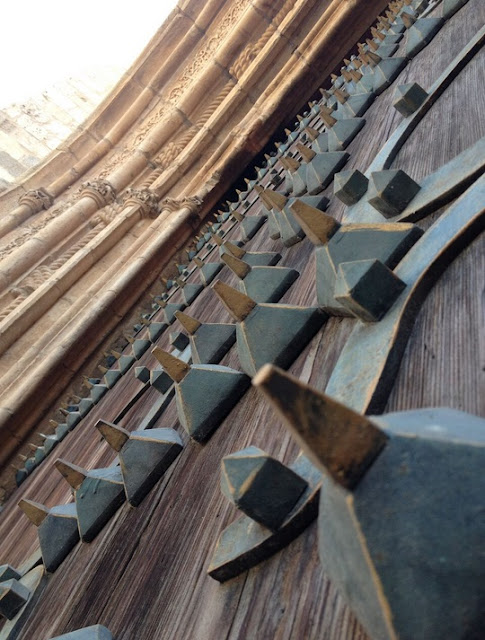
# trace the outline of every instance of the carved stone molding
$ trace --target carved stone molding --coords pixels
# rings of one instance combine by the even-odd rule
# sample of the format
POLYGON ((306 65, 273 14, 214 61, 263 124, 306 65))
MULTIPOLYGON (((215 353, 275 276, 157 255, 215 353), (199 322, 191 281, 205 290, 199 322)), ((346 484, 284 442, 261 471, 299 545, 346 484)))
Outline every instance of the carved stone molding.
POLYGON ((24 205, 30 208, 33 214, 37 213, 43 209, 48 209, 53 203, 54 199, 44 188, 40 187, 39 189, 30 190, 20 197, 18 201, 19 205, 24 205))
POLYGON ((115 190, 111 184, 106 180, 93 180, 82 183, 80 190, 80 197, 89 197, 93 199, 100 208, 105 206, 115 200, 116 194, 115 190))
POLYGON ((160 213, 160 207, 158 201, 158 196, 153 192, 148 189, 140 189, 128 188, 125 193, 126 199, 124 200, 124 204, 136 204, 141 206, 145 215, 151 218, 156 218, 160 213))

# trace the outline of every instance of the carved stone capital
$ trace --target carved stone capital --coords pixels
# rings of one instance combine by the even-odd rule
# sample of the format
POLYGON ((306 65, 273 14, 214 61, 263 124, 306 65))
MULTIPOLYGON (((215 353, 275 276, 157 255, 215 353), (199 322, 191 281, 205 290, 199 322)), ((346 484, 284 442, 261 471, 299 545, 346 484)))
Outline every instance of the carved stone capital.
POLYGON ((100 208, 109 204, 115 200, 116 194, 115 190, 111 184, 107 181, 98 179, 82 183, 80 190, 80 197, 89 197, 93 199, 100 208))
POLYGON ((43 209, 47 210, 53 203, 54 199, 44 188, 40 187, 39 189, 30 190, 21 196, 18 201, 19 205, 23 205, 29 207, 33 214, 39 212, 43 209))
POLYGON ((197 196, 191 196, 178 200, 171 198, 165 198, 160 204, 161 210, 166 210, 170 212, 177 211, 181 209, 189 209, 190 212, 195 214, 199 211, 202 204, 202 200, 197 196))
POLYGON ((159 198, 156 194, 148 189, 138 189, 128 188, 126 191, 126 198, 124 201, 124 205, 131 203, 136 204, 141 206, 145 215, 151 218, 156 218, 160 213, 160 207, 158 202, 159 198))

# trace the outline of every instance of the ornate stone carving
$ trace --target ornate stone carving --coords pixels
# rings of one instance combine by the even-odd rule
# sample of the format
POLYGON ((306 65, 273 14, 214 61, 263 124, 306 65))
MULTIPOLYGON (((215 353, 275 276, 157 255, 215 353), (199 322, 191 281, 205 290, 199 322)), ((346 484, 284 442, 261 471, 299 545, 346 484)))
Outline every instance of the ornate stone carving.
POLYGON ((115 200, 116 192, 110 183, 106 180, 95 179, 97 180, 89 181, 82 183, 80 190, 80 197, 89 197, 93 199, 99 207, 103 207, 115 200))
POLYGON ((47 210, 53 203, 54 199, 43 187, 38 188, 40 189, 30 190, 20 197, 18 201, 19 205, 29 206, 33 214, 45 209, 47 210))
POLYGON ((202 200, 197 196, 191 196, 179 200, 172 198, 165 198, 160 204, 160 209, 172 212, 178 211, 183 208, 188 209, 192 213, 197 213, 202 205, 202 200))
POLYGON ((160 212, 160 207, 158 201, 158 196, 153 192, 148 189, 140 189, 128 188, 125 193, 126 197, 124 201, 124 205, 132 203, 139 205, 142 207, 144 214, 151 218, 156 218, 160 212))

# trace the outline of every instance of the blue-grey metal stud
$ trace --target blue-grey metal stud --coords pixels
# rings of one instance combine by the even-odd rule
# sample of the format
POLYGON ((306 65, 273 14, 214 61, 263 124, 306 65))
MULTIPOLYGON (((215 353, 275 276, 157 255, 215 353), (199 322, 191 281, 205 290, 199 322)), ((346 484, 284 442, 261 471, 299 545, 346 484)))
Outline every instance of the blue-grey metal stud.
POLYGON ((56 459, 55 466, 74 490, 80 537, 83 541, 88 542, 92 541, 112 517, 125 500, 124 488, 121 470, 117 467, 87 470, 61 459, 56 459))
POLYGON ((341 304, 354 316, 365 322, 377 322, 386 314, 406 286, 388 267, 378 260, 360 260, 356 261, 340 263, 337 275, 334 292, 335 300, 341 304))
POLYGON ((284 367, 290 365, 326 321, 327 316, 318 309, 274 304, 258 304, 248 296, 217 280, 213 288, 231 315, 237 322, 237 350, 242 369, 251 377, 265 362, 272 362, 284 367))
POLYGON ((27 603, 31 594, 28 588, 15 579, 10 579, 0 583, 0 614, 10 620, 12 620, 27 603))
POLYGON ((221 463, 221 492, 244 513, 257 522, 274 531, 278 529, 293 508, 308 485, 306 481, 290 469, 255 446, 250 447, 224 457, 221 463))
POLYGON ((116 425, 101 420, 95 425, 108 443, 118 454, 127 501, 133 506, 138 506, 153 487, 165 473, 182 450, 183 445, 179 435, 173 429, 165 428, 142 430, 137 430, 130 432, 116 425))
POLYGON ((234 344, 236 340, 236 325, 219 323, 201 323, 196 319, 182 312, 176 312, 177 319, 189 334, 192 360, 194 364, 215 364, 219 362, 234 344))
POLYGON ((411 84, 399 85, 395 90, 393 106, 398 111, 404 116, 407 117, 411 115, 424 103, 428 96, 427 92, 417 83, 409 83, 411 84))
POLYGON ((368 201, 372 206, 386 217, 392 217, 402 212, 412 200, 420 189, 420 185, 416 182, 402 170, 385 170, 371 173, 371 176, 368 193, 368 201))
POLYGON ((350 206, 359 201, 366 192, 368 187, 368 179, 359 170, 351 170, 349 171, 340 172, 334 175, 334 195, 345 204, 350 206))
POLYGON ((276 302, 283 296, 293 283, 299 276, 299 272, 293 269, 284 267, 252 267, 245 262, 228 253, 222 256, 223 261, 241 280, 238 284, 241 291, 253 299, 256 303, 276 302))
POLYGON ((162 365, 175 384, 176 401, 179 420, 191 438, 199 442, 203 442, 207 440, 227 416, 246 391, 250 383, 249 378, 244 374, 228 367, 217 365, 195 365, 191 366, 159 348, 155 347, 152 352, 162 365))
POLYGON ((37 528, 43 562, 47 572, 54 572, 70 552, 79 540, 79 533, 76 507, 75 502, 50 508, 38 503, 23 498, 19 503, 19 507, 37 528))

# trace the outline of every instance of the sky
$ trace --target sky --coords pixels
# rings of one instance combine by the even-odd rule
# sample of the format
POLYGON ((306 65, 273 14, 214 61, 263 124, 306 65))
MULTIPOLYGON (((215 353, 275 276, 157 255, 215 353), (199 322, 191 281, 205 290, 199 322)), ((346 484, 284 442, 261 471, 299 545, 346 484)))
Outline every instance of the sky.
POLYGON ((176 0, 137 0, 131 3, 124 0, 84 0, 77 2, 66 0, 3 0, 0 27, 0 108, 37 94, 57 82, 70 77, 80 77, 85 71, 92 72, 96 66, 120 68, 121 73, 128 68, 151 38, 176 4, 176 0))

